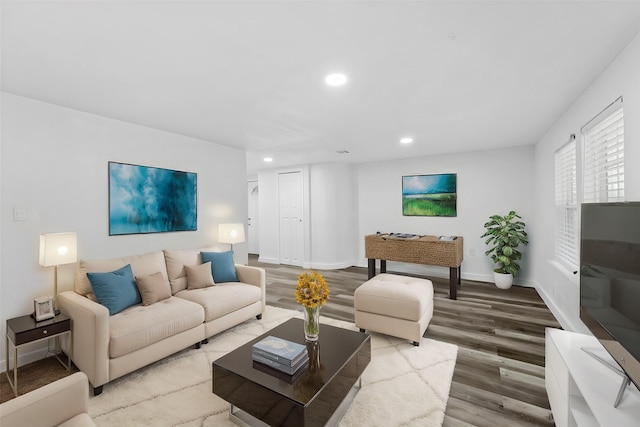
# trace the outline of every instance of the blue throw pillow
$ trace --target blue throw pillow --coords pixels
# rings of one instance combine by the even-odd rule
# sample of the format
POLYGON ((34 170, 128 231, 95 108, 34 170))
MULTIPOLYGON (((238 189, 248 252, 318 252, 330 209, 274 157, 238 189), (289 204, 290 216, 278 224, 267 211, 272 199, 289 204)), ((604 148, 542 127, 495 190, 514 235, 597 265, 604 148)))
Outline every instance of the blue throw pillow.
POLYGON ((113 315, 131 306, 141 302, 141 297, 137 289, 132 271, 129 264, 115 271, 103 273, 87 273, 87 275, 97 300, 100 304, 108 308, 110 315, 113 315))
POLYGON ((215 283, 230 282, 238 282, 233 256, 233 251, 229 251, 225 252, 201 252, 202 263, 211 262, 211 266, 213 278, 215 283))

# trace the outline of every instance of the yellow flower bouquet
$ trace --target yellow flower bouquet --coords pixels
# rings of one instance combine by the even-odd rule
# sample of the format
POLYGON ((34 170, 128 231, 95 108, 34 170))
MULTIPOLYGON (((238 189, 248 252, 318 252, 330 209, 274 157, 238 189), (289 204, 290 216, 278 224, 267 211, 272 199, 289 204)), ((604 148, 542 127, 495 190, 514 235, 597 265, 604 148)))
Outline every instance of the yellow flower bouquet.
POLYGON ((329 288, 323 276, 315 271, 310 273, 303 273, 298 276, 298 281, 295 292, 296 301, 304 307, 305 320, 304 325, 305 339, 308 341, 317 341, 319 332, 319 313, 320 307, 326 303, 330 292, 329 288))

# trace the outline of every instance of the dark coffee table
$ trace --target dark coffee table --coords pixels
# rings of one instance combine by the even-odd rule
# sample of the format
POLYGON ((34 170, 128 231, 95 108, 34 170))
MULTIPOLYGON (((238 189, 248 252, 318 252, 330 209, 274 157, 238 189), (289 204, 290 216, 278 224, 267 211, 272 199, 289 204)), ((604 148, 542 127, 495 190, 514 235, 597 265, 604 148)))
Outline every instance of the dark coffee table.
POLYGON ((305 344, 302 319, 291 319, 213 362, 213 393, 230 403, 230 419, 239 425, 262 426, 281 426, 302 427, 336 425, 342 417, 361 386, 360 378, 371 359, 370 335, 323 324, 320 325, 320 337, 317 343, 307 343, 310 359, 309 367, 292 378, 265 372, 259 365, 254 366, 251 354, 253 344, 270 335, 305 344))

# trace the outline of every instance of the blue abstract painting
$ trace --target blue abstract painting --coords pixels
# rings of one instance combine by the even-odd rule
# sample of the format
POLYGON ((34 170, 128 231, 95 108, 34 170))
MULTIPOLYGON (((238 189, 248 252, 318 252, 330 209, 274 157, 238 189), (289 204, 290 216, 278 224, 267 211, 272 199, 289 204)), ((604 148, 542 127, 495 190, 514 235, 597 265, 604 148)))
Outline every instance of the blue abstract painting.
POLYGON ((117 235, 197 230, 197 174, 195 173, 113 162, 109 162, 109 235, 117 235))
POLYGON ((402 177, 402 190, 403 212, 403 216, 436 216, 455 217, 457 212, 457 174, 434 174, 432 175, 415 175, 402 177))

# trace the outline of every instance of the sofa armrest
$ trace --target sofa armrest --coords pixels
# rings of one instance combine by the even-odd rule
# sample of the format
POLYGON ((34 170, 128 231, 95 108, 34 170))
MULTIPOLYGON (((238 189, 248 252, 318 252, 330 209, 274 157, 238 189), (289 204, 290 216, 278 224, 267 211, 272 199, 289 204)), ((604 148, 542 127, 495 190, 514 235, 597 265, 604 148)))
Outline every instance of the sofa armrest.
POLYGON ((81 371, 13 399, 0 405, 0 424, 4 427, 17 427, 21 426, 40 427, 56 426, 80 414, 88 412, 89 387, 87 376, 81 371))
POLYGON ((107 308, 73 291, 68 291, 58 294, 58 305, 61 311, 71 319, 72 343, 73 349, 65 349, 78 368, 85 373, 94 388, 101 386, 109 381, 109 355, 108 351, 110 338, 109 323, 109 312, 107 308))
POLYGON ((244 283, 253 285, 257 286, 261 289, 262 297, 261 295, 262 303, 262 311, 264 312, 266 301, 266 274, 264 269, 259 267, 250 266, 238 264, 235 264, 236 271, 239 281, 244 283))

